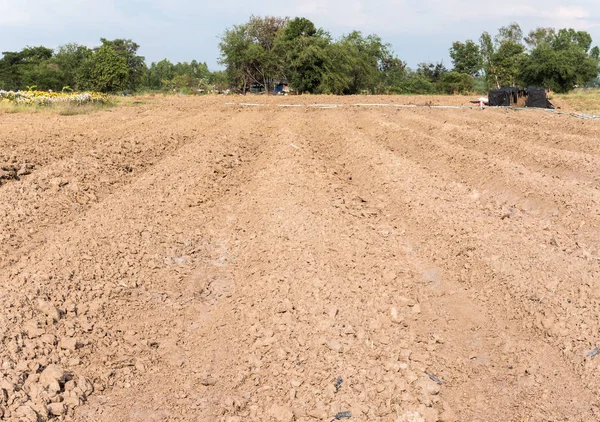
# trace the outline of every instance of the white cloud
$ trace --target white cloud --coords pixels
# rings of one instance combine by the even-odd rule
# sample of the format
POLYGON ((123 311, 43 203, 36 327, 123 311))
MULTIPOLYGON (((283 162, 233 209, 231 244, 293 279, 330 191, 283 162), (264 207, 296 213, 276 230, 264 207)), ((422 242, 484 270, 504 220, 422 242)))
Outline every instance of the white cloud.
POLYGON ((303 13, 327 26, 333 26, 350 29, 358 26, 370 31, 379 31, 404 33, 409 32, 423 33, 444 30, 453 25, 469 25, 476 26, 492 21, 503 23, 518 21, 525 27, 550 26, 564 27, 568 26, 583 29, 592 27, 596 24, 589 10, 597 10, 595 1, 588 0, 579 5, 572 5, 563 1, 553 0, 504 0, 500 2, 489 2, 470 0, 448 0, 444 1, 434 0, 405 0, 401 1, 391 0, 356 0, 349 2, 342 0, 313 0, 303 2, 294 8, 299 14, 303 13))
POLYGON ((574 6, 562 6, 558 8, 558 17, 565 19, 584 19, 589 17, 590 13, 582 7, 574 6))
POLYGON ((452 25, 475 25, 479 22, 496 21, 500 22, 519 21, 527 26, 550 25, 589 28, 596 24, 591 9, 597 13, 596 0, 584 0, 575 5, 562 0, 504 0, 500 2, 486 2, 478 0, 295 0, 284 2, 277 0, 256 0, 251 3, 244 0, 198 1, 174 0, 70 0, 0 0, 0 24, 8 26, 34 25, 38 27, 49 27, 53 25, 77 26, 84 25, 102 26, 129 25, 138 26, 139 22, 158 24, 165 19, 176 21, 192 17, 199 18, 197 25, 202 25, 213 19, 223 20, 222 27, 228 26, 234 23, 225 21, 229 16, 242 17, 252 13, 262 15, 267 14, 308 17, 322 26, 350 30, 355 28, 373 32, 379 31, 405 33, 410 32, 437 32, 452 25))
POLYGON ((0 9, 3 13, 0 13, 0 25, 4 25, 9 26, 26 24, 30 19, 29 13, 21 7, 20 8, 17 2, 9 0, 0 0, 0 9))
POLYGON ((596 0, 506 0, 489 2, 476 0, 253 0, 120 0, 0 0, 0 33, 5 49, 17 49, 28 44, 54 46, 67 42, 94 43, 101 37, 129 37, 142 45, 142 52, 151 60, 159 60, 166 56, 174 60, 187 60, 194 58, 208 61, 214 66, 217 56, 217 37, 227 27, 246 21, 249 15, 304 16, 337 36, 355 29, 367 33, 377 33, 393 45, 401 46, 400 56, 413 64, 421 60, 447 58, 448 47, 452 41, 468 38, 477 39, 484 29, 494 35, 498 27, 514 21, 518 21, 526 32, 539 26, 568 27, 590 31, 596 41, 600 41, 600 8, 596 0))
MULTIPOLYGON (((139 21, 139 17, 144 15, 144 7, 139 9, 142 13, 134 19, 120 8, 118 4, 127 4, 129 1, 107 0, 72 0, 68 1, 60 0, 0 0, 0 25, 16 28, 45 29, 55 29, 59 27, 68 29, 112 27, 120 25, 125 28, 136 25, 139 21)), ((147 22, 151 17, 145 16, 147 22)))

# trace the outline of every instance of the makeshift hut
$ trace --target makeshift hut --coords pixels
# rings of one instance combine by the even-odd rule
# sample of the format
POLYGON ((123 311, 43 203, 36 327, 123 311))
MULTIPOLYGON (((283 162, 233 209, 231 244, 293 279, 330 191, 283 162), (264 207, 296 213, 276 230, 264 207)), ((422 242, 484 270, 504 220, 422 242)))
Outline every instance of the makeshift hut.
POLYGON ((509 93, 509 95, 511 98, 511 102, 514 104, 516 104, 518 100, 518 93, 519 91, 517 87, 503 87, 499 88, 502 89, 509 93))
POLYGON ((495 89, 489 91, 488 96, 488 105, 494 107, 509 107, 511 104, 511 95, 507 90, 503 89, 495 89))
POLYGON ((543 88, 528 87, 527 92, 527 97, 526 106, 533 108, 539 108, 554 109, 554 106, 550 102, 547 97, 546 90, 543 88))

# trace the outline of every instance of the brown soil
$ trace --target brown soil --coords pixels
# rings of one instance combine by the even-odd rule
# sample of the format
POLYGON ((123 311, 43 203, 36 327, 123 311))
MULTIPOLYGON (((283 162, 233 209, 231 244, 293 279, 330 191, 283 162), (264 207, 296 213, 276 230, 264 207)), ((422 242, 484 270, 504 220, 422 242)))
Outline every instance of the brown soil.
POLYGON ((331 421, 339 412, 352 411, 351 421, 599 421, 600 356, 593 356, 600 329, 600 123, 537 111, 349 107, 354 103, 468 104, 468 98, 411 97, 156 98, 146 104, 83 116, 0 114, 0 330, 0 420, 150 421, 331 421), (276 107, 276 103, 346 103, 337 109, 276 107), (225 101, 265 103, 268 107, 225 106, 225 101))

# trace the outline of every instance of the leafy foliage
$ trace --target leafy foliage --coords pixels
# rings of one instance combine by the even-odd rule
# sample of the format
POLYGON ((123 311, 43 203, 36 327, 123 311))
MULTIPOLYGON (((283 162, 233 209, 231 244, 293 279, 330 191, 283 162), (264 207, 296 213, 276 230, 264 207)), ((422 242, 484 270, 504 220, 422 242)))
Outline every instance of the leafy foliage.
POLYGON ((126 58, 108 45, 102 45, 83 65, 79 80, 79 85, 85 89, 89 89, 101 92, 114 92, 121 91, 127 88, 129 81, 130 74, 126 58))
MULTIPOLYGON (((62 72, 62 79, 59 85, 78 88, 78 73, 84 62, 92 58, 93 50, 89 49, 88 47, 73 43, 70 43, 59 47, 50 61, 62 72)), ((59 86, 55 86, 54 89, 58 90, 59 86)))
POLYGON ((525 48, 522 44, 510 40, 502 43, 492 57, 492 61, 494 70, 494 75, 496 82, 499 86, 516 86, 519 74, 519 68, 520 64, 525 58, 524 54, 525 48))
POLYGON ((474 77, 478 76, 483 66, 483 61, 479 46, 473 40, 468 40, 464 42, 457 41, 453 43, 450 52, 450 57, 452 58, 454 66, 454 71, 460 73, 470 75, 474 77))
POLYGON ((598 76, 599 70, 600 48, 592 47, 592 39, 589 33, 572 29, 536 28, 523 37, 523 33, 518 24, 514 23, 500 29, 493 42, 491 36, 485 31, 480 38, 480 49, 484 74, 489 86, 512 86, 516 85, 544 87, 559 92, 566 92, 578 86, 583 86, 592 82, 598 76))
POLYGON ((384 43, 377 35, 364 36, 360 32, 354 31, 334 41, 326 31, 317 28, 309 19, 297 18, 291 20, 271 17, 257 18, 253 16, 248 23, 227 29, 221 37, 221 62, 226 68, 227 75, 232 83, 245 91, 252 86, 269 91, 275 82, 289 83, 292 88, 300 92, 342 94, 373 93, 389 91, 390 83, 397 83, 404 73, 405 65, 393 55, 389 45, 384 43))
POLYGON ((425 78, 426 78, 432 82, 437 82, 441 79, 444 74, 448 72, 447 68, 443 65, 442 61, 438 63, 420 63, 417 67, 417 74, 425 78))
POLYGON ((509 23, 509 25, 499 28, 498 33, 494 39, 496 45, 500 46, 505 43, 521 44, 523 37, 523 32, 519 24, 515 22, 509 23))
POLYGON ((530 49, 534 49, 542 44, 548 44, 552 38, 557 34, 554 28, 547 28, 539 27, 534 30, 530 31, 528 35, 524 39, 525 43, 530 49))
POLYGON ((291 85, 300 92, 317 92, 330 91, 325 83, 325 75, 335 70, 329 52, 331 45, 331 40, 328 34, 321 30, 317 30, 313 23, 309 20, 304 18, 296 18, 288 22, 277 39, 277 54, 283 58, 282 75, 291 85))
POLYGON ((439 86, 441 91, 447 94, 467 94, 474 91, 474 78, 469 74, 453 71, 445 73, 440 79, 439 86))
POLYGON ((245 93, 252 85, 261 87, 268 92, 276 79, 282 77, 282 62, 277 53, 278 36, 287 23, 287 18, 261 17, 251 16, 249 22, 226 30, 222 36, 219 46, 221 50, 220 63, 226 66, 228 76, 233 84, 241 87, 245 93))
POLYGON ((233 88, 242 92, 272 92, 277 84, 288 84, 295 92, 331 94, 368 94, 465 93, 509 85, 538 85, 560 92, 598 82, 600 48, 592 45, 592 39, 589 33, 572 29, 536 28, 525 35, 517 22, 500 28, 494 36, 484 31, 477 43, 471 39, 453 42, 449 50, 453 66, 449 71, 442 63, 421 63, 413 70, 406 65, 379 36, 353 31, 337 39, 304 17, 291 18, 251 16, 247 22, 225 29, 219 41, 221 71, 211 72, 206 63, 197 61, 173 63, 166 59, 146 65, 144 57, 138 54, 140 46, 130 39, 100 39, 100 45, 93 49, 74 43, 61 46, 54 50, 42 46, 25 48, 17 52, 3 52, 0 61, 0 89, 17 91, 35 86, 38 90, 62 92, 89 90, 104 92, 133 92, 146 89, 165 92, 198 93, 233 88))
POLYGON ((530 53, 520 64, 520 76, 523 82, 530 85, 543 86, 558 92, 567 92, 578 86, 586 85, 598 76, 599 71, 598 48, 590 49, 592 42, 591 36, 587 32, 561 29, 558 33, 551 31, 547 31, 544 37, 536 39, 535 46, 530 53))
POLYGON ((156 63, 152 63, 145 74, 144 85, 150 89, 157 90, 184 92, 190 93, 199 89, 207 89, 211 83, 213 78, 206 63, 200 63, 194 60, 191 62, 185 62, 173 64, 166 59, 156 63))
POLYGON ((107 47, 113 50, 119 58, 124 59, 126 64, 127 69, 126 88, 132 91, 134 91, 140 87, 143 76, 146 70, 145 58, 136 54, 140 46, 136 43, 129 39, 122 39, 108 40, 104 38, 101 38, 102 45, 98 50, 107 47))

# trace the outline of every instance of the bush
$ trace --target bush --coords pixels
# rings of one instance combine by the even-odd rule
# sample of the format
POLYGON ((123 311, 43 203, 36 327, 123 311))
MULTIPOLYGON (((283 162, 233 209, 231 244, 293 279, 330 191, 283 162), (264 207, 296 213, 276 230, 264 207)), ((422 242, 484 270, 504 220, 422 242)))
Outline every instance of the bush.
POLYGON ((444 74, 441 78, 438 84, 440 91, 447 94, 466 94, 474 91, 474 78, 470 75, 456 72, 452 71, 444 74))
POLYGON ((408 78, 404 87, 402 90, 402 93, 407 94, 431 94, 435 93, 436 89, 435 85, 427 78, 421 75, 415 74, 408 78))

